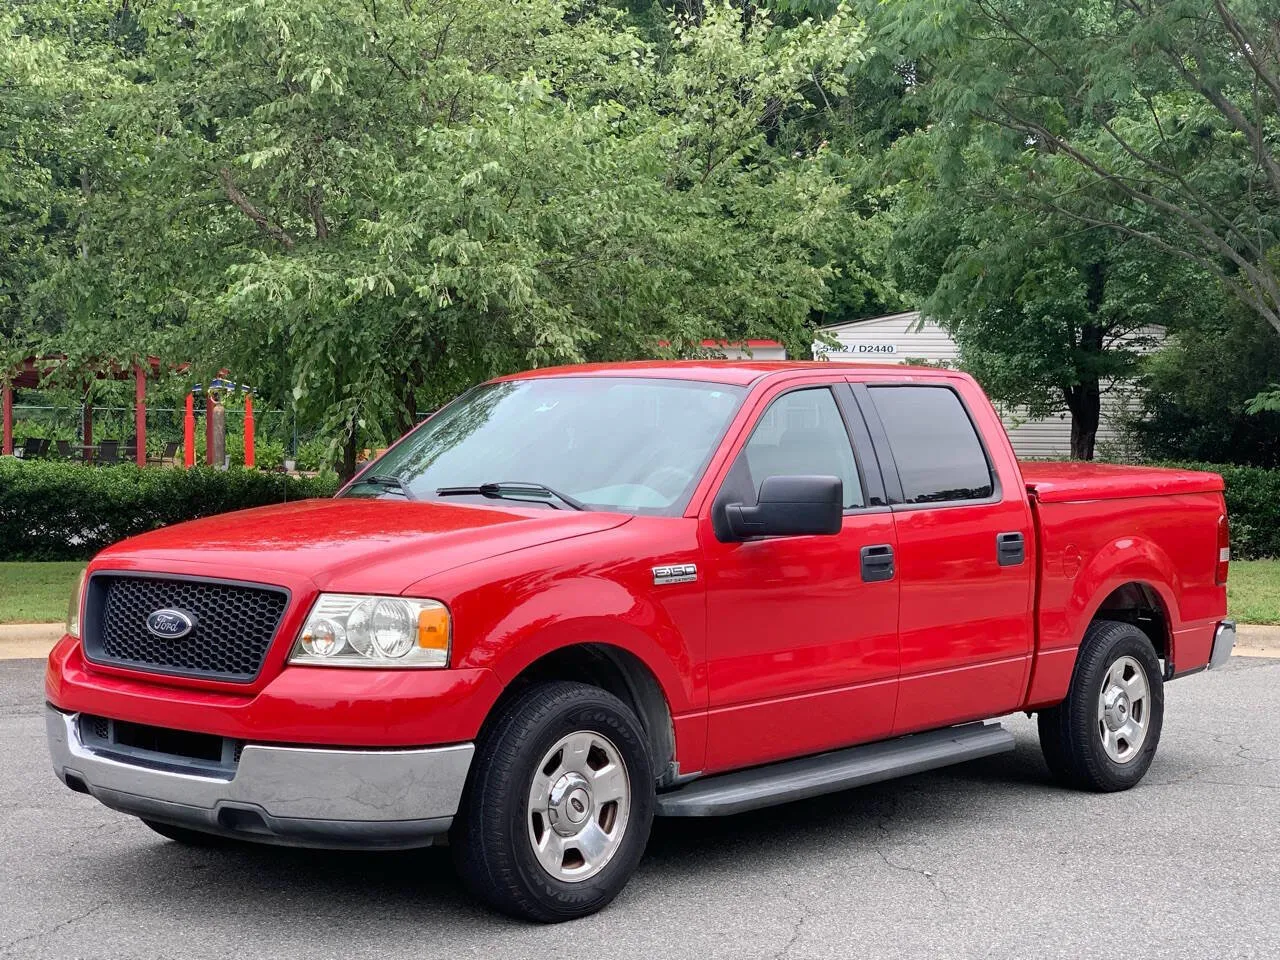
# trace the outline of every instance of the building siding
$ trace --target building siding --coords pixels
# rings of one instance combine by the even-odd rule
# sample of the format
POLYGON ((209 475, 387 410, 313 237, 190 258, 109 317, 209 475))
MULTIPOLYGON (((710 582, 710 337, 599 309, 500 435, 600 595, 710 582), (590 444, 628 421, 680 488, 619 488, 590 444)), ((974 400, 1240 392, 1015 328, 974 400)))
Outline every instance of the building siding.
MULTIPOLYGON (((954 366, 958 363, 959 348, 943 328, 931 321, 921 321, 917 311, 857 321, 825 328, 824 332, 837 340, 838 346, 831 347, 815 342, 813 349, 815 358, 839 362, 857 362, 886 364, 923 363, 954 366)), ((1070 456, 1070 417, 1066 412, 1039 419, 1029 419, 1023 410, 998 408, 1016 454, 1022 459, 1065 458, 1070 456)), ((1123 459, 1130 455, 1122 425, 1123 420, 1136 405, 1137 399, 1131 384, 1104 384, 1101 415, 1096 444, 1100 453, 1123 459)), ((1159 337, 1164 331, 1153 328, 1137 332, 1134 337, 1159 337)))

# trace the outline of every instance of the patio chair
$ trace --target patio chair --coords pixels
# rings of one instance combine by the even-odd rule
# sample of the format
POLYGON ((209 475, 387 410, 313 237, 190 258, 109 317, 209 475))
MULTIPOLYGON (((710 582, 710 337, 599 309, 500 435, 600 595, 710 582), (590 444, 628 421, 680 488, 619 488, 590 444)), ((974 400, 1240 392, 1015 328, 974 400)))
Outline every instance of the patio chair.
POLYGON ((57 456, 61 459, 72 459, 75 455, 68 440, 59 439, 55 441, 56 445, 57 456))
POLYGON ((96 456, 96 462, 102 465, 113 465, 118 464, 120 458, 119 453, 120 441, 116 440, 103 440, 98 445, 96 456))
POLYGON ((43 438, 39 440, 36 456, 42 458, 47 457, 52 441, 50 438, 43 438))
POLYGON ((176 462, 176 457, 177 451, 180 445, 178 441, 166 441, 163 451, 159 456, 148 456, 147 462, 162 465, 174 465, 176 462))
POLYGON ((39 455, 41 442, 39 438, 27 438, 22 441, 20 457, 23 459, 36 459, 39 455))

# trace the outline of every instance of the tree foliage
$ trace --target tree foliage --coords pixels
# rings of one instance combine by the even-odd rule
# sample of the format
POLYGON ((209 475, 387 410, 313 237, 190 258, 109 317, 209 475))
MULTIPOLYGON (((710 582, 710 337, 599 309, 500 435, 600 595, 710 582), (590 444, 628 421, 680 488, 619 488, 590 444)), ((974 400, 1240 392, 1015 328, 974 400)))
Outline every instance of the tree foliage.
MULTIPOLYGON (((166 2, 133 9, 100 0, 69 10, 38 0, 9 12, 4 28, 23 42, 5 58, 7 106, 47 101, 73 120, 69 139, 28 164, 44 190, 59 163, 76 170, 85 185, 47 253, 45 294, 21 296, 27 332, 39 330, 43 346, 84 357, 153 351, 248 371, 265 387, 283 392, 345 444, 348 470, 360 435, 381 439, 410 426, 417 414, 480 378, 526 366, 690 350, 704 338, 774 337, 802 354, 811 339, 809 319, 829 298, 832 247, 857 227, 829 151, 789 133, 823 107, 816 90, 839 97, 860 54, 864 31, 844 10, 779 31, 762 10, 748 20, 728 5, 707 5, 696 20, 673 19, 662 44, 646 40, 615 11, 550 0, 444 0, 431 4, 315 0, 166 2), (103 34, 93 58, 73 57, 85 29, 103 34), (127 50, 108 34, 124 10, 130 24, 127 50)), ((8 195, 2 199, 11 221, 35 224, 8 195)), ((9 323, 9 342, 31 340, 9 323)))

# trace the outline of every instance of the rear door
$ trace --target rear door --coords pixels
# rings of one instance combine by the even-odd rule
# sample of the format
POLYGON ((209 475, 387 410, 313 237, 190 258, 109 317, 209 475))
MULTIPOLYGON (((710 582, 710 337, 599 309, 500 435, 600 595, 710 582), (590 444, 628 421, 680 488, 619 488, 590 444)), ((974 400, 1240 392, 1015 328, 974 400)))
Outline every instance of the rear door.
POLYGON ((1032 517, 1017 467, 997 417, 970 380, 921 377, 900 382, 869 380, 853 387, 878 453, 895 522, 897 569, 901 581, 899 627, 901 674, 894 735, 1002 714, 1018 707, 1024 697, 1033 643, 1034 559, 1032 517), (999 446, 984 444, 983 433, 1000 441, 999 446))
POLYGON ((717 485, 714 501, 754 503, 763 480, 774 475, 837 475, 843 482, 845 508, 841 532, 837 535, 780 537, 730 543, 715 531, 714 509, 703 511, 699 532, 707 581, 709 714, 706 772, 742 767, 889 736, 893 724, 898 672, 898 585, 892 566, 894 527, 867 430, 846 383, 827 379, 772 388, 758 405, 755 421, 735 442, 737 447, 717 485))

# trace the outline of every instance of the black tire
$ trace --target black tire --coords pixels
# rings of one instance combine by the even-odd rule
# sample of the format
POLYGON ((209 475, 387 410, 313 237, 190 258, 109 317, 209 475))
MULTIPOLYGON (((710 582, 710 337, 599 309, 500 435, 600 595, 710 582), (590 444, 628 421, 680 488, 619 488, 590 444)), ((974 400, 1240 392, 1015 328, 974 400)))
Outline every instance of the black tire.
POLYGON ((1140 782, 1154 759, 1162 728, 1164 700, 1160 662, 1149 637, 1135 625, 1121 622, 1098 620, 1090 624, 1082 644, 1066 699, 1059 705, 1039 712, 1038 723, 1042 752, 1052 774, 1064 784, 1078 789, 1106 792, 1126 790, 1140 782), (1103 739, 1104 720, 1099 719, 1100 698, 1111 668, 1126 657, 1131 676, 1133 663, 1142 669, 1149 692, 1142 709, 1146 735, 1130 757, 1120 762, 1109 754, 1103 739))
POLYGON ((450 839, 455 866, 464 883, 480 900, 513 917, 542 922, 559 922, 586 916, 603 908, 617 896, 637 868, 647 843, 655 805, 655 783, 646 739, 641 724, 628 706, 604 690, 577 682, 553 682, 531 687, 502 708, 479 739, 470 777, 450 839), (624 762, 630 790, 629 811, 621 836, 611 856, 593 877, 569 882, 551 874, 539 861, 530 838, 530 793, 538 766, 561 739, 580 731, 600 734, 614 746, 624 762))
POLYGON ((169 840, 186 846, 208 848, 224 847, 236 843, 233 839, 219 835, 172 825, 147 819, 142 819, 143 823, 153 831, 169 840))

